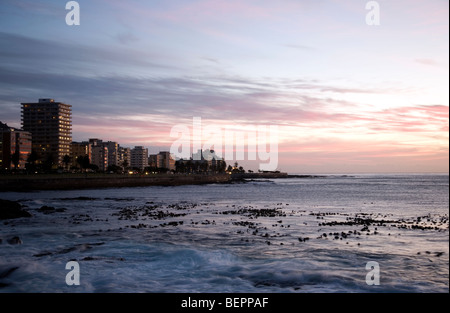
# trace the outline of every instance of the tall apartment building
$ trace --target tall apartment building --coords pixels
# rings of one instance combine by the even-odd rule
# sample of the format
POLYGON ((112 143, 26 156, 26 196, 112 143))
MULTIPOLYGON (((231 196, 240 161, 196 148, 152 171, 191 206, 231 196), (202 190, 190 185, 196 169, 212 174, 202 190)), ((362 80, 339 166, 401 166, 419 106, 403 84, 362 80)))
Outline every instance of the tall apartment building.
POLYGON ((0 169, 24 169, 28 158, 31 153, 32 147, 32 140, 31 133, 18 129, 9 126, 0 122, 0 169))
POLYGON ((144 146, 135 146, 135 148, 131 149, 131 159, 130 166, 133 168, 139 168, 140 170, 144 170, 144 168, 148 166, 148 149, 143 147, 144 146))
POLYGON ((40 157, 40 161, 43 162, 47 160, 51 157, 54 163, 58 165, 63 165, 63 159, 65 155, 71 155, 71 144, 72 140, 71 127, 71 105, 57 102, 52 99, 39 99, 38 103, 21 103, 22 107, 22 127, 24 131, 29 131, 32 135, 32 147, 40 157))

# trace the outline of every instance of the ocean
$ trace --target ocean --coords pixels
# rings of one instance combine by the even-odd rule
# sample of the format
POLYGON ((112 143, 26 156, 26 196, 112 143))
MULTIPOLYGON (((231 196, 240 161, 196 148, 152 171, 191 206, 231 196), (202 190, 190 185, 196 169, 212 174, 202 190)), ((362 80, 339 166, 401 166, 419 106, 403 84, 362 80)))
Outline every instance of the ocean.
POLYGON ((164 187, 143 187, 68 191, 0 192, 0 199, 19 201, 33 217, 0 221, 0 292, 46 292, 201 293, 209 292, 228 293, 369 293, 376 292, 449 293, 449 175, 387 175, 375 174, 370 175, 326 175, 308 178, 258 179, 243 183, 164 187), (78 268, 68 266, 68 262, 75 262, 78 268))

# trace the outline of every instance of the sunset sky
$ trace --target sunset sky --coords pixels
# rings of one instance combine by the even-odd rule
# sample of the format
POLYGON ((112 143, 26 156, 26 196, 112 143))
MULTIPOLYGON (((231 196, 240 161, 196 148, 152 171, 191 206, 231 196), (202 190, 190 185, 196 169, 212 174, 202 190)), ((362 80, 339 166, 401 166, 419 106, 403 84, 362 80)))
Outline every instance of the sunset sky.
MULTIPOLYGON (((0 121, 20 128, 20 102, 35 102, 40 98, 50 98, 73 105, 73 140, 78 141, 94 138, 115 141, 124 146, 144 145, 153 153, 169 149, 174 140, 169 134, 174 125, 192 126, 193 117, 201 117, 203 125, 234 125, 236 129, 261 125, 277 125, 279 132, 279 170, 297 173, 449 172, 449 0, 380 0, 380 25, 366 25, 366 0, 175 0, 160 1, 80 0, 80 26, 66 26, 66 1, 31 1, 1 0, 0 8, 0 121)), ((246 168, 257 170, 259 163, 243 161, 246 168)))

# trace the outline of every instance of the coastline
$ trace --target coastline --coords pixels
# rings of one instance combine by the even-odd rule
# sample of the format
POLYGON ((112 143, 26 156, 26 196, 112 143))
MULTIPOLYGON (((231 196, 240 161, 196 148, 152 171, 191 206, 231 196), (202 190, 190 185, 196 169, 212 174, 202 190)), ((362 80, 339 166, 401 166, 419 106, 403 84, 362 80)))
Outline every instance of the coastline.
POLYGON ((84 174, 61 174, 37 175, 24 175, 0 177, 0 191, 13 191, 20 192, 40 190, 65 190, 88 189, 132 187, 159 186, 197 185, 222 183, 245 182, 248 180, 259 179, 292 178, 316 178, 325 176, 307 175, 291 175, 287 173, 279 172, 262 172, 260 173, 249 173, 215 174, 208 175, 200 174, 170 174, 144 175, 132 175, 104 174, 100 175, 84 174))
POLYGON ((66 175, 58 177, 58 175, 46 175, 42 177, 36 176, 20 176, 16 177, 0 178, 0 191, 20 191, 18 192, 37 190, 63 190, 86 189, 109 188, 132 187, 155 186, 165 186, 194 185, 220 183, 227 183, 231 181, 230 175, 226 174, 217 174, 215 175, 162 175, 140 176, 110 175, 99 176, 95 175, 78 176, 72 177, 66 175))

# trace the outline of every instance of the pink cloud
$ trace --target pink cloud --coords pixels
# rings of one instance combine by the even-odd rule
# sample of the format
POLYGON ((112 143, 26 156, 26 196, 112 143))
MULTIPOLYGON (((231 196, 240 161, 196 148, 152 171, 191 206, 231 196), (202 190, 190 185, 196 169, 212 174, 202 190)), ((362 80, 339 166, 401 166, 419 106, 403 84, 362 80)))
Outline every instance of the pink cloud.
POLYGON ((283 144, 279 147, 280 153, 280 163, 285 169, 289 168, 291 172, 316 172, 320 173, 329 172, 392 172, 448 172, 448 147, 439 149, 428 147, 413 146, 394 141, 386 142, 355 141, 343 140, 319 140, 302 143, 292 141, 288 143, 283 144))
POLYGON ((415 59, 414 61, 421 64, 429 66, 434 66, 438 67, 441 65, 436 60, 427 58, 418 58, 420 59, 415 59))

